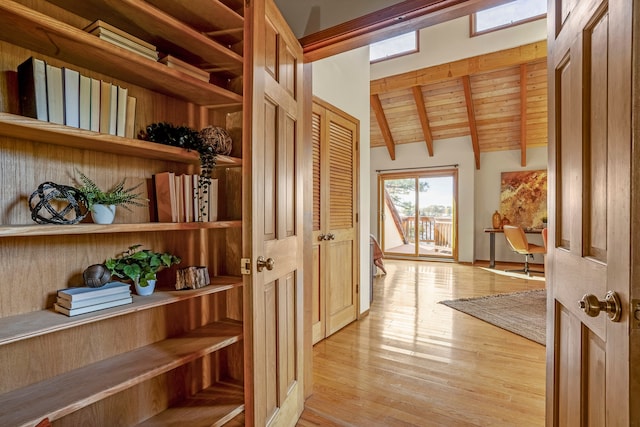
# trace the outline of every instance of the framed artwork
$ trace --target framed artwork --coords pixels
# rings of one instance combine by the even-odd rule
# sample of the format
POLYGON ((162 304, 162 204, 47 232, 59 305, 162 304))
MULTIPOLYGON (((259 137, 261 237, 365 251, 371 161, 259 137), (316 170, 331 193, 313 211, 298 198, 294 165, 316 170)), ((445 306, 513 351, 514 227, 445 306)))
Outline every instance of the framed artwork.
POLYGON ((535 170, 530 171, 502 172, 501 177, 500 204, 500 213, 503 218, 507 218, 510 224, 515 225, 520 225, 525 229, 538 228, 542 228, 543 218, 546 220, 547 214, 547 170, 535 170))

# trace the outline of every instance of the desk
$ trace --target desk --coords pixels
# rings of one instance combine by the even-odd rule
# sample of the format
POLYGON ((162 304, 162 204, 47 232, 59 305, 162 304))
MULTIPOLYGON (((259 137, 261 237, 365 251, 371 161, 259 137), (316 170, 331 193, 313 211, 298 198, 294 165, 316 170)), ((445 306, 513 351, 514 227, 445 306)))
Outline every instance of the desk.
MULTIPOLYGON (((489 268, 495 268, 495 237, 496 233, 503 233, 503 229, 485 228, 484 232, 490 234, 490 253, 489 268)), ((541 234, 543 229, 524 229, 525 233, 536 234, 541 234)))

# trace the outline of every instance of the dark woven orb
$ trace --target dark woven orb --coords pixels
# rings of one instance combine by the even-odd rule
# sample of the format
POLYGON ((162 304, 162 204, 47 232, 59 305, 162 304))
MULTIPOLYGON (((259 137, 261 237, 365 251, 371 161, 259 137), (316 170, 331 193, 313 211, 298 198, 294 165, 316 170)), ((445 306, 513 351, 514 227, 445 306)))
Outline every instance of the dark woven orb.
POLYGON ((83 273, 83 278, 86 286, 91 287, 100 287, 105 284, 109 281, 111 277, 111 273, 104 264, 95 264, 88 267, 83 273))
POLYGON ((232 139, 226 129, 219 127, 209 126, 202 129, 199 133, 200 137, 204 143, 212 147, 215 154, 228 155, 232 152, 232 139))
POLYGON ((28 201, 31 211, 31 216, 34 221, 39 224, 75 224, 83 220, 89 211, 86 207, 88 203, 85 195, 75 188, 70 186, 60 185, 50 182, 45 182, 39 186, 37 190, 31 194, 28 201))

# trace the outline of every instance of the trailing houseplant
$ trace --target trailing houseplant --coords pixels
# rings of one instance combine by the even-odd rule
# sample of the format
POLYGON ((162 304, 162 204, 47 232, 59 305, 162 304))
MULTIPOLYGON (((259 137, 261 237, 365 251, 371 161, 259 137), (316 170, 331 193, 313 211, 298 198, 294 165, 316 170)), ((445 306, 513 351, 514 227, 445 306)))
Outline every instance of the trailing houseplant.
POLYGON ((154 286, 157 279, 157 272, 164 268, 181 263, 181 258, 170 253, 166 252, 157 252, 147 249, 140 249, 142 245, 137 244, 131 246, 125 251, 112 258, 106 260, 104 264, 113 276, 134 281, 139 294, 146 294, 139 289, 154 286))
MULTIPOLYGON (((77 169, 78 179, 80 185, 76 188, 86 197, 87 203, 87 207, 91 212, 95 222, 96 219, 96 213, 99 212, 100 206, 105 206, 115 216, 115 206, 121 206, 130 211, 130 206, 145 207, 148 199, 144 198, 142 193, 134 191, 142 185, 142 182, 126 188, 126 178, 124 178, 108 190, 103 190, 90 178, 77 169)), ((96 221, 99 223, 106 223, 101 221, 96 221)))
MULTIPOLYGON (((217 153, 214 147, 203 138, 201 133, 187 126, 177 126, 170 123, 162 122, 150 124, 137 135, 139 139, 182 148, 195 151, 199 153, 201 168, 198 185, 203 195, 208 193, 211 182, 213 171, 216 165, 217 153)), ((201 213, 206 211, 207 207, 207 198, 200 199, 200 207, 201 213)))

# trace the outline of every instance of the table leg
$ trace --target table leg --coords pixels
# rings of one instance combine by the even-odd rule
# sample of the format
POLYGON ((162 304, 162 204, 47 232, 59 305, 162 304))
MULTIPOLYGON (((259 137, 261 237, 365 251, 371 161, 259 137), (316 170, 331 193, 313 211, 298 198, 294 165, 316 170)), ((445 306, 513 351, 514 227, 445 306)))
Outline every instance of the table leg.
POLYGON ((489 268, 495 268, 495 233, 489 233, 490 237, 490 257, 489 268))

